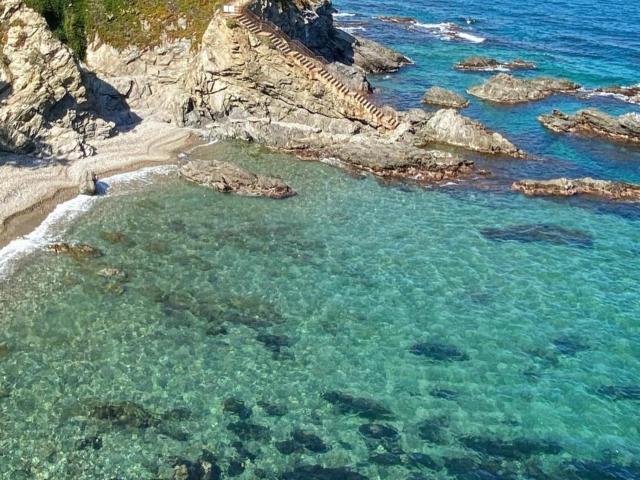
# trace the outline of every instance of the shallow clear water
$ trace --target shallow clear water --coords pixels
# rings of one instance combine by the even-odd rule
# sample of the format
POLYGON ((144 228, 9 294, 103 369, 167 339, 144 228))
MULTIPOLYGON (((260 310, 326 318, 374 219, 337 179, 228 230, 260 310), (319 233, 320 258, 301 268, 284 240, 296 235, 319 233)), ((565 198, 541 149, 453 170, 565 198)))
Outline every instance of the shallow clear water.
MULTIPOLYGON (((483 183, 432 189, 355 177, 323 164, 303 162, 246 145, 221 144, 198 149, 194 157, 229 160, 258 172, 283 176, 300 194, 283 202, 218 194, 165 174, 111 187, 108 195, 93 201, 90 212, 64 223, 63 240, 88 243, 103 250, 100 258, 78 260, 38 250, 18 262, 13 276, 0 281, 0 479, 171 479, 173 465, 211 452, 227 478, 352 479, 345 470, 310 471, 303 466, 345 467, 371 479, 589 479, 640 479, 640 323, 640 209, 636 206, 577 199, 551 201, 527 198, 508 192, 509 179, 525 176, 583 175, 640 181, 640 151, 636 148, 547 133, 534 117, 557 107, 569 110, 593 104, 615 114, 639 108, 615 100, 556 97, 530 105, 499 108, 475 100, 466 113, 502 132, 537 157, 531 161, 476 158, 497 175, 483 183), (384 439, 372 440, 371 422, 392 427, 384 439), (113 266, 127 273, 126 279, 100 277, 99 270, 113 266), (297 428, 321 438, 299 435, 285 444, 297 428)), ((454 72, 452 64, 469 54, 486 54, 508 59, 519 56, 538 61, 544 73, 568 76, 589 86, 636 83, 639 38, 634 34, 640 15, 634 3, 597 5, 526 4, 527 15, 514 15, 514 2, 430 2, 429 7, 407 1, 399 8, 357 0, 339 2, 340 10, 363 14, 339 20, 365 22, 366 33, 396 46, 418 63, 389 78, 375 78, 382 98, 402 107, 416 107, 424 90, 434 83, 462 91, 487 76, 454 72), (484 43, 452 42, 372 20, 376 14, 410 15, 430 24, 476 17, 467 33, 488 38, 484 43), (608 20, 621 11, 625 23, 608 20)))
MULTIPOLYGON (((239 146, 218 145, 201 150, 197 156, 231 159, 256 171, 282 174, 301 194, 279 202, 217 194, 170 177, 160 177, 154 185, 129 186, 130 193, 101 199, 64 237, 99 247, 105 254, 101 258, 78 261, 42 252, 27 258, 2 293, 2 341, 7 347, 0 362, 2 384, 9 396, 0 401, 0 471, 7 479, 28 471, 33 478, 156 478, 167 472, 173 456, 195 460, 204 448, 216 453, 224 470, 236 454, 232 445, 239 437, 226 426, 240 419, 223 409, 223 400, 234 397, 254 411, 249 421, 270 428, 267 437, 242 443, 257 456, 240 478, 275 478, 299 464, 348 465, 370 478, 404 478, 414 470, 406 454, 427 452, 440 467, 459 457, 487 463, 492 457, 463 446, 466 437, 501 439, 527 438, 558 443, 563 453, 507 458, 502 468, 520 471, 533 464, 554 475, 576 459, 628 463, 640 453, 637 401, 608 399, 601 386, 640 384, 639 301, 636 287, 640 282, 640 228, 624 216, 513 195, 465 190, 431 190, 383 185, 371 178, 356 179, 330 167, 239 146), (383 421, 398 430, 402 465, 380 466, 368 459, 383 448, 369 450, 358 428, 369 420, 341 412, 321 395, 335 390, 381 402, 394 413, 383 421), (141 429, 95 418, 95 406, 130 400, 159 415, 180 407, 191 414, 141 429), (485 229, 532 224, 556 225, 566 229, 540 243, 494 239, 485 229), (298 427, 316 433, 331 449, 325 453, 302 452, 284 456, 275 446, 298 427), (455 346, 468 360, 437 360, 411 353, 412 346, 427 340, 455 346), (127 281, 106 280, 95 273, 106 265, 118 267, 129 274, 127 281), (425 420, 437 423, 438 438, 420 436, 419 423, 425 420), (285 416, 268 417, 259 400, 285 407, 285 416), (100 436, 102 448, 78 450, 82 438, 100 436), (288 346, 275 347, 263 334, 285 335, 288 346)), ((425 473, 437 478, 456 478, 452 467, 425 473)))

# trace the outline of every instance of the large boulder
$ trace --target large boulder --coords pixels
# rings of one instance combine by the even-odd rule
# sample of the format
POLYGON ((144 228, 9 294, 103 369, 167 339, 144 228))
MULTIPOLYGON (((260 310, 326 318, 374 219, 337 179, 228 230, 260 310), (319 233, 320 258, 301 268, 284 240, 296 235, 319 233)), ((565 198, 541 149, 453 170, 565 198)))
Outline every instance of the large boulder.
POLYGON ((455 109, 444 109, 438 111, 417 127, 416 135, 424 144, 437 143, 461 147, 468 150, 490 154, 501 154, 523 159, 526 154, 497 132, 492 132, 478 122, 461 115, 455 109))
POLYGON ((545 98, 553 94, 575 92, 581 87, 577 84, 566 79, 557 79, 545 77, 540 77, 529 79, 521 78, 517 78, 507 74, 498 74, 489 79, 482 85, 473 87, 468 90, 469 93, 479 98, 498 103, 512 104, 538 100, 545 98))
POLYGON ((640 143, 640 114, 636 113, 628 113, 615 117, 595 109, 587 109, 578 111, 575 115, 568 115, 555 109, 551 114, 539 116, 539 121, 546 127, 556 132, 563 133, 576 133, 589 136, 598 136, 617 141, 622 141, 640 143))
POLYGON ((434 86, 425 92, 422 98, 422 103, 448 108, 464 108, 469 105, 469 101, 464 97, 456 93, 440 87, 434 86))
POLYGON ((520 192, 528 196, 563 196, 586 195, 601 197, 610 200, 627 201, 631 201, 635 202, 640 201, 640 185, 595 179, 587 177, 586 178, 574 179, 561 178, 548 180, 523 180, 513 183, 512 188, 515 191, 520 192))
POLYGON ((232 164, 215 160, 208 161, 188 161, 182 164, 179 169, 180 175, 190 181, 213 189, 219 192, 231 192, 248 196, 258 196, 281 199, 293 196, 297 193, 280 179, 253 174, 232 164))
POLYGON ((518 59, 506 62, 502 62, 492 58, 479 56, 475 56, 473 57, 469 57, 456 64, 453 68, 463 71, 494 71, 519 70, 536 69, 537 65, 533 62, 518 59))
POLYGON ((97 133, 104 137, 110 135, 113 125, 106 124, 96 128, 96 120, 86 112, 90 105, 79 65, 68 48, 55 38, 43 17, 25 6, 21 0, 3 0, 0 4, 0 126, 0 150, 21 153, 36 153, 70 159, 82 157, 93 154, 93 150, 85 140, 97 133))

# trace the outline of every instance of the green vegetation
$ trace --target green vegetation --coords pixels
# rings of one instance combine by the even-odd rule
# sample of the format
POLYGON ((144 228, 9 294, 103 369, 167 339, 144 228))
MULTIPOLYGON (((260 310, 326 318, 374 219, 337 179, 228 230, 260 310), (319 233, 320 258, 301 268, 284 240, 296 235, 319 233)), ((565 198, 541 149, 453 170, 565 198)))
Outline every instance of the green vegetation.
POLYGON ((55 35, 72 49, 78 57, 83 58, 89 41, 97 34, 101 40, 117 48, 123 48, 130 45, 142 47, 151 46, 161 43, 162 39, 191 38, 196 45, 200 40, 215 10, 222 4, 224 0, 25 0, 27 5, 39 12, 44 16, 55 35))
POLYGON ((83 56, 86 49, 85 20, 86 12, 86 0, 26 0, 26 4, 43 15, 54 34, 80 56, 83 56))

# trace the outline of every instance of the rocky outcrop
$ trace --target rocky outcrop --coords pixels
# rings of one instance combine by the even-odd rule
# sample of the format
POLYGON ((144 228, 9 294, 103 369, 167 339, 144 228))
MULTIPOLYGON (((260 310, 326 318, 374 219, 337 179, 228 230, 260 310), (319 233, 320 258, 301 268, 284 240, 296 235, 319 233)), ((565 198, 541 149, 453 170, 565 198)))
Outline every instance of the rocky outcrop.
POLYGON ((594 91, 597 94, 611 96, 621 99, 630 103, 640 104, 640 84, 635 86, 614 86, 599 88, 594 91))
POLYGON ((640 185, 588 178, 572 179, 563 178, 548 180, 523 180, 513 183, 512 188, 515 191, 520 192, 528 196, 564 196, 585 195, 594 196, 610 200, 637 202, 640 201, 640 185))
POLYGON ((179 172, 182 177, 194 183, 211 188, 216 191, 226 193, 230 192, 248 196, 258 196, 279 199, 293 196, 297 193, 280 179, 253 174, 232 164, 215 160, 209 161, 187 161, 180 166, 179 172))
POLYGON ((497 132, 492 132, 478 122, 461 115, 455 109, 442 109, 433 114, 423 114, 423 121, 418 121, 416 127, 416 136, 422 140, 422 144, 438 143, 455 146, 482 153, 506 155, 517 158, 524 158, 526 154, 497 132))
POLYGON ((77 259, 98 257, 102 255, 102 252, 98 249, 90 245, 84 244, 55 243, 48 245, 48 250, 57 254, 65 254, 77 259))
POLYGON ((392 72, 397 70, 401 67, 412 63, 410 59, 396 52, 377 43, 362 37, 352 35, 335 27, 333 20, 333 14, 335 10, 330 0, 324 0, 305 2, 277 2, 270 0, 258 0, 251 8, 255 13, 276 25, 289 36, 301 42, 313 51, 331 62, 337 62, 360 69, 370 73, 392 72))
POLYGON ((422 98, 422 103, 448 108, 464 108, 469 105, 469 101, 464 97, 456 93, 440 87, 435 86, 426 91, 422 98))
POLYGON ((415 24, 417 20, 411 17, 397 16, 378 16, 377 19, 384 22, 388 23, 401 24, 415 24))
POLYGON ((492 58, 479 56, 472 57, 469 57, 456 64, 453 68, 463 71, 494 71, 517 70, 525 70, 536 69, 537 65, 533 62, 518 59, 506 62, 502 62, 492 58))
POLYGON ((479 98, 498 103, 513 104, 539 100, 558 93, 576 92, 580 86, 568 80, 543 77, 529 79, 521 78, 517 78, 507 74, 498 74, 490 79, 483 85, 473 87, 468 90, 469 93, 479 98))
POLYGON ((19 153, 34 153, 70 159, 91 155, 94 150, 88 143, 92 138, 106 138, 112 134, 114 125, 99 119, 90 113, 91 105, 89 96, 83 82, 81 70, 69 49, 53 36, 44 18, 24 5, 20 0, 3 0, 0 4, 0 150, 19 153))
POLYGON ((636 113, 628 113, 617 117, 611 116, 598 110, 593 109, 579 110, 575 115, 568 115, 555 109, 550 115, 543 115, 539 117, 540 122, 546 127, 556 132, 563 133, 575 133, 590 136, 598 136, 617 141, 640 143, 640 114, 636 113))

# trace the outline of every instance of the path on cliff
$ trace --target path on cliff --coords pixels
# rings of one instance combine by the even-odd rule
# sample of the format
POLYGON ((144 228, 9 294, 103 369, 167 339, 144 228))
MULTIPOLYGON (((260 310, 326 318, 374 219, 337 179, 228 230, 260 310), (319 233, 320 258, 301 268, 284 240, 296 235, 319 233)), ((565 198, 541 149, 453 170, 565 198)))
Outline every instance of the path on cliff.
POLYGON ((239 1, 223 6, 223 15, 237 19, 238 24, 254 35, 265 35, 271 42, 274 47, 284 55, 290 58, 313 78, 318 79, 331 87, 344 98, 362 109, 363 113, 372 117, 376 126, 381 126, 389 130, 394 130, 401 124, 396 118, 384 112, 360 93, 351 90, 325 68, 327 60, 314 53, 300 42, 289 37, 275 25, 259 17, 248 8, 250 2, 244 1, 239 1))

